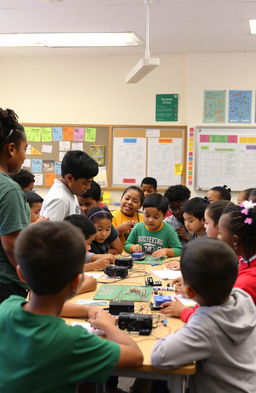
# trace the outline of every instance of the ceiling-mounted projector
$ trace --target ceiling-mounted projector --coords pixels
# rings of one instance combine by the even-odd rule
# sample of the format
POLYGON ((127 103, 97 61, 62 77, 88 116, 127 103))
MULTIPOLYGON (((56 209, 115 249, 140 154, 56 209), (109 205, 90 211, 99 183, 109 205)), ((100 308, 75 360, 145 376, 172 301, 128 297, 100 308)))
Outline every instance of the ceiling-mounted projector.
POLYGON ((136 83, 146 76, 147 74, 155 68, 160 65, 160 59, 158 58, 143 58, 139 60, 139 61, 131 70, 127 75, 125 81, 127 83, 136 83))

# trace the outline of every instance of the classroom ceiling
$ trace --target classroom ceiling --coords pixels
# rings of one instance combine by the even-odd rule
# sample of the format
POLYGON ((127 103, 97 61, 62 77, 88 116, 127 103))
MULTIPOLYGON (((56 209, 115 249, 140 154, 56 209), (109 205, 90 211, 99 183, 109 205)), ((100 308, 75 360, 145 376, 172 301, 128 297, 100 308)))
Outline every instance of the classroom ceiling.
MULTIPOLYGON (((144 57, 145 33, 145 9, 144 0, 0 0, 0 33, 51 32, 123 32, 134 31, 143 43, 141 47, 102 48, 0 48, 0 56, 8 56, 87 55, 108 55, 117 56, 134 55, 144 57)), ((249 19, 256 19, 256 0, 153 0, 150 13, 150 47, 151 57, 156 56, 182 53, 244 52, 256 52, 256 37, 249 34, 249 19)))

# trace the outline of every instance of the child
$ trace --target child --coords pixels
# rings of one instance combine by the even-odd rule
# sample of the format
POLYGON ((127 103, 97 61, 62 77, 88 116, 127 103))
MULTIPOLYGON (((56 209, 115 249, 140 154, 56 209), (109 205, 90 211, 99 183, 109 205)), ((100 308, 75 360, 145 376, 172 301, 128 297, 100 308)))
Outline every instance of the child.
POLYGON ((91 244, 95 239, 97 232, 95 225, 85 216, 76 214, 64 218, 66 219, 64 220, 69 222, 80 229, 84 235, 86 248, 87 252, 85 258, 84 271, 101 270, 103 269, 111 263, 114 263, 114 256, 110 254, 97 255, 90 252, 91 248, 91 244))
POLYGON ((152 356, 152 367, 167 369, 174 368, 197 361, 197 367, 196 374, 190 378, 189 385, 191 392, 204 393, 212 393, 241 392, 254 393, 256 384, 256 312, 255 307, 249 295, 240 289, 232 289, 237 276, 237 259, 233 251, 225 244, 213 239, 202 239, 190 243, 185 247, 181 259, 181 269, 187 294, 190 298, 194 298, 200 305, 189 321, 183 328, 159 340, 153 349, 152 356))
POLYGON ((221 216, 223 212, 228 206, 232 206, 234 204, 233 203, 227 200, 219 200, 208 205, 204 213, 205 223, 204 225, 207 236, 207 237, 212 238, 217 238, 218 236, 218 223, 221 216))
POLYGON ((14 245, 19 232, 25 228, 29 223, 30 213, 26 198, 20 186, 9 177, 9 173, 18 173, 25 159, 25 154, 27 146, 26 136, 23 126, 18 123, 18 117, 12 110, 8 109, 4 110, 0 108, 0 235, 1 239, 0 244, 0 303, 12 294, 16 294, 25 297, 27 296, 27 286, 19 280, 15 270, 16 264, 14 253, 14 245))
POLYGON ((144 193, 144 197, 146 197, 151 194, 157 192, 157 180, 155 178, 151 177, 146 177, 142 180, 141 184, 141 188, 144 193))
POLYGON ((65 300, 73 296, 76 292, 82 277, 85 251, 84 238, 80 231, 67 222, 51 222, 47 221, 30 226, 21 233, 15 248, 15 253, 18 264, 17 272, 21 279, 27 281, 31 291, 31 296, 28 302, 18 296, 12 296, 0 306, 0 325, 1 333, 0 356, 0 391, 5 392, 26 392, 29 386, 29 391, 34 392, 39 390, 43 393, 50 392, 75 392, 77 382, 83 380, 100 383, 104 383, 110 374, 114 367, 134 367, 141 365, 143 358, 140 350, 134 341, 127 335, 115 326, 115 319, 107 313, 96 311, 88 307, 86 316, 94 327, 103 330, 108 340, 103 340, 80 326, 69 326, 58 316, 65 300), (47 376, 41 384, 41 376, 47 376))
POLYGON ((239 193, 237 199, 237 204, 239 204, 245 201, 248 201, 250 198, 251 193, 253 190, 253 188, 249 188, 244 190, 240 192, 239 193))
POLYGON ((77 195, 81 195, 85 190, 89 188, 94 176, 96 176, 98 172, 98 164, 84 152, 76 150, 78 151, 70 151, 65 154, 61 164, 61 179, 55 179, 54 183, 47 194, 42 206, 41 212, 41 216, 47 217, 52 221, 59 221, 64 220, 65 217, 72 214, 79 214, 80 210, 77 198, 77 195))
POLYGON ((199 237, 205 236, 205 231, 204 226, 205 222, 204 217, 204 213, 207 206, 207 202, 202 198, 198 197, 194 197, 185 203, 183 207, 183 215, 185 226, 189 233, 189 241, 193 240, 199 237))
POLYGON ((226 200, 230 201, 231 199, 231 189, 227 187, 227 185, 222 186, 224 187, 218 186, 216 186, 210 189, 207 193, 207 197, 210 203, 216 202, 218 200, 226 200))
POLYGON ((91 183, 90 187, 86 192, 79 196, 78 195, 78 200, 79 204, 82 214, 86 215, 86 214, 90 208, 100 206, 101 202, 101 189, 100 185, 93 180, 91 183))
POLYGON ((21 169, 18 173, 12 174, 10 176, 13 180, 19 184, 23 191, 30 191, 33 189, 35 180, 35 176, 27 170, 25 169, 21 169))
POLYGON ((116 211, 112 212, 113 218, 112 224, 115 227, 119 234, 119 237, 123 246, 129 234, 136 223, 143 221, 143 214, 138 212, 142 205, 144 200, 144 194, 142 190, 136 186, 131 186, 126 188, 123 193, 121 198, 120 209, 116 211))
POLYGON ((190 196, 190 191, 186 186, 180 185, 175 185, 169 187, 165 192, 164 196, 168 199, 169 205, 169 210, 171 214, 167 217, 166 217, 164 221, 172 226, 176 231, 179 237, 181 244, 186 244, 189 238, 189 234, 184 225, 183 212, 183 206, 185 202, 189 200, 190 196))
POLYGON ((30 207, 30 222, 33 223, 37 221, 40 217, 40 213, 43 201, 43 198, 39 195, 33 191, 24 191, 28 203, 30 207))
POLYGON ((104 254, 108 253, 113 254, 120 254, 122 250, 122 246, 119 238, 118 233, 112 225, 112 215, 108 209, 103 207, 94 207, 87 212, 87 216, 90 221, 95 225, 97 233, 96 232, 95 237, 91 244, 91 252, 98 254, 104 254))
POLYGON ((135 252, 145 252, 155 257, 168 257, 179 256, 181 253, 181 246, 177 234, 174 229, 163 221, 168 208, 168 200, 159 193, 155 193, 148 196, 143 203, 143 209, 144 221, 143 223, 139 223, 134 227, 125 244, 125 251, 130 253, 135 252))

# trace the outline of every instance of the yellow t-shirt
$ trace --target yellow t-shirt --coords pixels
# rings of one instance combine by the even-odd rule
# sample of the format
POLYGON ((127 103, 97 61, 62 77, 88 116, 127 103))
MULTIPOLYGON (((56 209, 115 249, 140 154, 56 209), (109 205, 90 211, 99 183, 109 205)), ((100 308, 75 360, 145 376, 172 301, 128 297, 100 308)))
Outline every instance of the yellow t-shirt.
MULTIPOLYGON (((116 228, 123 223, 127 221, 143 222, 143 214, 138 212, 135 213, 133 217, 127 216, 123 214, 120 210, 115 210, 117 211, 112 212, 113 218, 112 223, 115 228, 116 228)), ((123 232, 125 233, 120 234, 119 237, 121 241, 123 246, 129 234, 128 232, 123 232)))

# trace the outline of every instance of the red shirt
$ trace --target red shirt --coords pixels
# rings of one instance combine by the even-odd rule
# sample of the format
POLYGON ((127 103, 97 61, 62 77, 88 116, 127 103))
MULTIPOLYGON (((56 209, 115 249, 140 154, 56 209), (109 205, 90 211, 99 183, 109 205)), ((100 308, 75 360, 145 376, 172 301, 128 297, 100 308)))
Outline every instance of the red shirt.
MULTIPOLYGON (((238 257, 239 262, 238 271, 238 276, 236 281, 233 287, 239 288, 250 294, 252 298, 254 303, 256 304, 256 254, 250 258, 248 263, 242 256, 238 257)), ((187 322, 192 314, 193 314, 199 306, 197 304, 194 308, 190 308, 186 307, 181 313, 180 317, 183 322, 187 322)))

